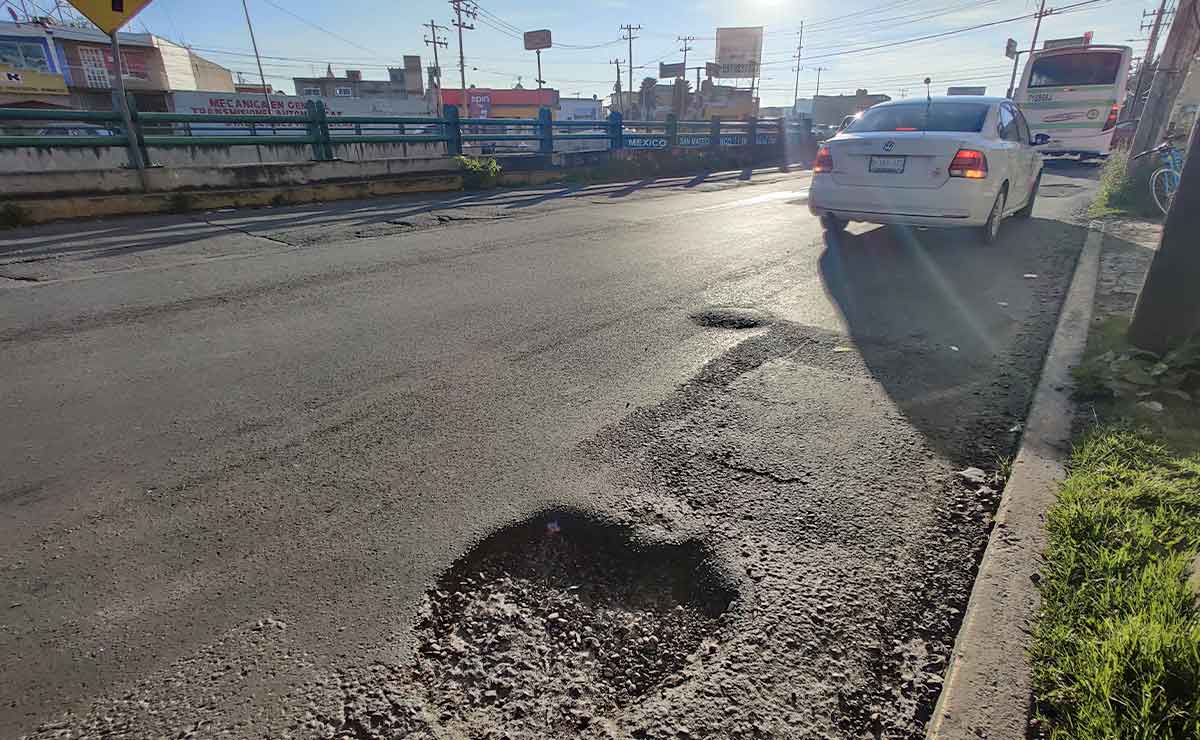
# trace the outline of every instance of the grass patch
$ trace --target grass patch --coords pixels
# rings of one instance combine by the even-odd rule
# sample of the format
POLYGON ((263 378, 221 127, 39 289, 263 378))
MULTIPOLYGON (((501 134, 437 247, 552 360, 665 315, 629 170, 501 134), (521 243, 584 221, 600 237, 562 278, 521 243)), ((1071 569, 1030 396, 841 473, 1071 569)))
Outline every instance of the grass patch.
POLYGON ((463 171, 463 184, 465 189, 470 190, 492 189, 496 187, 502 170, 500 163, 493 157, 472 157, 459 155, 455 158, 463 171))
POLYGON ((1089 209, 1089 216, 1094 217, 1129 215, 1149 217, 1161 217, 1161 213, 1155 204, 1149 189, 1149 182, 1134 179, 1128 176, 1126 170, 1129 159, 1129 152, 1125 150, 1116 150, 1109 155, 1101 171, 1100 187, 1096 198, 1089 209))
POLYGON ((1200 456, 1179 456, 1143 435, 1125 428, 1099 427, 1075 449, 1068 478, 1046 521, 1050 540, 1041 585, 1042 603, 1032 649, 1037 715, 1050 738, 1200 738, 1200 611, 1197 592, 1188 584, 1200 547, 1200 456))

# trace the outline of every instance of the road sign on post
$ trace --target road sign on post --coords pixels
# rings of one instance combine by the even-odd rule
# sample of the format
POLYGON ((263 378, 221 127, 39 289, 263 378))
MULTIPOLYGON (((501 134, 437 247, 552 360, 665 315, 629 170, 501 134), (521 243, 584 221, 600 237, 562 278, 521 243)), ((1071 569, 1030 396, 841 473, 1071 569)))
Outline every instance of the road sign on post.
POLYGON ((547 29, 529 31, 524 33, 524 46, 525 50, 538 50, 551 48, 552 44, 551 37, 551 31, 547 29))
POLYGON ((1017 56, 1018 45, 1016 40, 1012 38, 1008 38, 1006 45, 1005 56, 1010 59, 1015 59, 1017 56))
POLYGON ((685 76, 686 72, 684 63, 673 63, 667 64, 659 62, 659 72, 658 76, 660 79, 675 78, 679 78, 685 76))
POLYGON ((69 0, 70 4, 91 21, 102 31, 110 35, 114 33, 142 9, 149 4, 150 0, 69 0))

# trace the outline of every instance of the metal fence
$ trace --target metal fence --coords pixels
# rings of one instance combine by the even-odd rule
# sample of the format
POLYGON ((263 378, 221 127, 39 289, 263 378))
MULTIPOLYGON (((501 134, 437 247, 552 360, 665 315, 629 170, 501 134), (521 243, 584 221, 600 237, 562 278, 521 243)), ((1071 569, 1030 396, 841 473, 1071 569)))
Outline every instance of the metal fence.
POLYGON ((145 149, 156 147, 222 147, 273 144, 299 144, 311 147, 313 161, 334 160, 334 144, 373 143, 444 143, 448 155, 496 151, 505 147, 547 155, 553 153, 556 142, 603 142, 608 149, 712 149, 741 146, 782 147, 806 134, 798 125, 781 119, 751 119, 743 121, 680 121, 669 115, 665 121, 625 121, 618 112, 601 121, 553 120, 549 109, 541 109, 536 119, 460 118, 457 106, 445 105, 443 117, 330 116, 321 101, 307 101, 305 115, 278 116, 160 112, 140 112, 133 108, 131 130, 126 130, 119 112, 103 112, 0 108, 0 147, 123 147, 129 149, 132 166, 151 161, 145 149))

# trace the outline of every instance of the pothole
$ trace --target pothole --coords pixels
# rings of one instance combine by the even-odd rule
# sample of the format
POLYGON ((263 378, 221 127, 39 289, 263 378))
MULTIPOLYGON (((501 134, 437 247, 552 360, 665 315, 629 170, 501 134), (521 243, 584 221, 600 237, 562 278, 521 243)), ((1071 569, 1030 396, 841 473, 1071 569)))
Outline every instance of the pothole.
POLYGON ((702 326, 733 329, 746 329, 761 326, 770 322, 771 317, 765 312, 750 308, 727 306, 715 306, 706 308, 693 312, 689 316, 693 321, 702 326))
POLYGON ((1083 188, 1079 185, 1070 183, 1056 183, 1052 184, 1044 184, 1039 187, 1039 196, 1053 198, 1071 196, 1083 188))
POLYGON ((417 656, 412 667, 392 669, 376 666, 358 682, 349 677, 344 727, 359 737, 389 737, 407 732, 436 732, 483 738, 489 729, 515 737, 563 737, 620 714, 622 709, 656 688, 685 681, 689 662, 701 651, 715 651, 723 616, 735 595, 698 542, 671 544, 638 542, 626 529, 573 511, 544 514, 491 536, 452 567, 428 595, 427 607, 417 627, 417 656))

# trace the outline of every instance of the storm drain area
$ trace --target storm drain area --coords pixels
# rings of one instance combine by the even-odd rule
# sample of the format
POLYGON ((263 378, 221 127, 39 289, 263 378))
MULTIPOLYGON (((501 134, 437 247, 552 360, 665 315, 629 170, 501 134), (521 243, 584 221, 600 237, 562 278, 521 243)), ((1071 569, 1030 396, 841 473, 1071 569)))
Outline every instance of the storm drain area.
POLYGON ((344 677, 346 703, 338 736, 368 738, 405 736, 472 737, 544 737, 592 734, 650 691, 682 681, 679 671, 702 651, 716 652, 724 615, 735 595, 715 571, 699 544, 638 543, 623 528, 576 513, 555 511, 495 533, 453 566, 431 592, 417 627, 418 645, 413 665, 400 669, 375 665, 369 677, 344 677))

